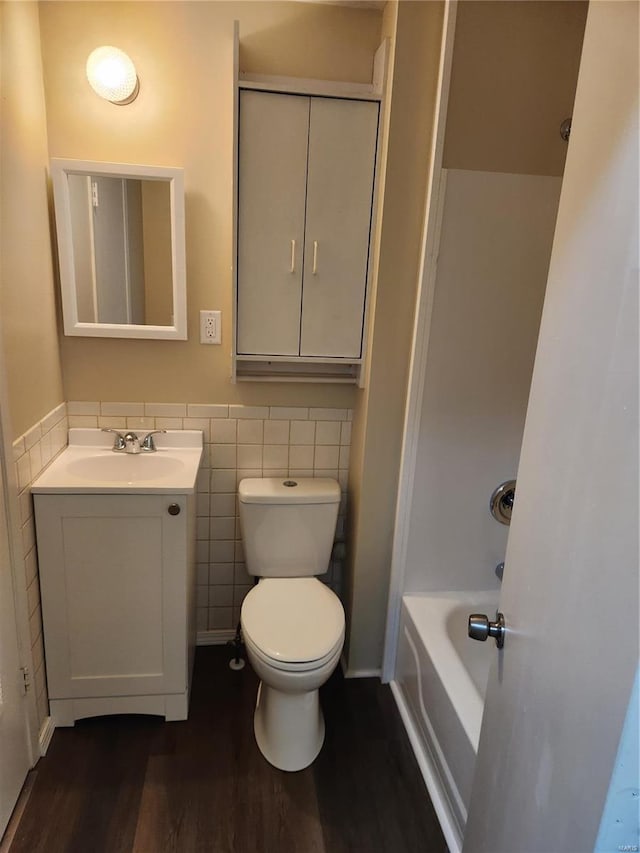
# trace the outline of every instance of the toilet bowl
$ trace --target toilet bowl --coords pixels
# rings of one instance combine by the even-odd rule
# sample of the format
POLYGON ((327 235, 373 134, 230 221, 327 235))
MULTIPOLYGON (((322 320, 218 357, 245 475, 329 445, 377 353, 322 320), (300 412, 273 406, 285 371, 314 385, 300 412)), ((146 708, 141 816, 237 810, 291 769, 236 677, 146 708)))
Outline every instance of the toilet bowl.
POLYGON ((287 577, 283 578, 263 578, 246 596, 242 606, 241 623, 248 658, 260 681, 254 720, 254 732, 259 749, 267 760, 277 768, 288 771, 300 770, 311 764, 319 753, 324 741, 324 720, 319 702, 319 690, 334 670, 339 660, 344 640, 345 628, 344 610, 339 599, 329 588, 314 577, 287 577))

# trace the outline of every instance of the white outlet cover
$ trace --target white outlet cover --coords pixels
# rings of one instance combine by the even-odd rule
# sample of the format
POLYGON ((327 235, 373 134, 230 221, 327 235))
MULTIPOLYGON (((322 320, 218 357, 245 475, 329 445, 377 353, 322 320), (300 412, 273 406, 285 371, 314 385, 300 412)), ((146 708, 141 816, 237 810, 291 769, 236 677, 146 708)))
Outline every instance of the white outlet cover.
POLYGON ((217 310, 208 311, 203 309, 200 313, 200 342, 203 344, 221 344, 221 311, 217 310))

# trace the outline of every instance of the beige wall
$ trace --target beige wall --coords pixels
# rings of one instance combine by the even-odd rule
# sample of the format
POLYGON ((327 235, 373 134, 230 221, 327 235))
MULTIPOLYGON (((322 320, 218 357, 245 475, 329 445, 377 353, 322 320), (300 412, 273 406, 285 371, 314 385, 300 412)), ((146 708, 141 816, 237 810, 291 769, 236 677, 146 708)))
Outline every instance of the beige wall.
POLYGON ((562 176, 567 147, 559 133, 560 123, 572 114, 577 76, 588 3, 577 0, 564 1, 528 0, 488 2, 480 0, 461 0, 458 5, 443 166, 451 168, 562 176))
POLYGON ((346 386, 294 384, 231 383, 232 143, 233 20, 240 19, 242 71, 371 81, 372 58, 380 39, 380 12, 327 5, 269 2, 43 2, 40 8, 50 156, 181 166, 185 171, 189 341, 185 342, 63 338, 61 345, 67 399, 135 400, 264 403, 346 407, 353 404, 356 389, 346 386), (98 98, 87 85, 84 68, 88 53, 100 44, 114 44, 129 53, 137 67, 141 83, 140 95, 133 104, 120 108, 98 98), (223 310, 223 346, 200 346, 198 312, 203 309, 223 310))
POLYGON ((406 391, 420 253, 424 205, 434 113, 444 4, 430 1, 389 3, 385 10, 383 34, 395 35, 395 44, 387 162, 383 198, 375 314, 372 331, 370 374, 367 388, 358 395, 352 440, 352 465, 350 475, 350 524, 349 563, 346 583, 350 625, 347 660, 350 671, 377 669, 381 664, 406 391))
POLYGON ((1 54, 2 131, 0 138, 1 199, 0 204, 0 315, 13 433, 17 437, 63 400, 55 309, 46 179, 48 157, 37 4, 29 2, 1 4, 2 23, 1 54))

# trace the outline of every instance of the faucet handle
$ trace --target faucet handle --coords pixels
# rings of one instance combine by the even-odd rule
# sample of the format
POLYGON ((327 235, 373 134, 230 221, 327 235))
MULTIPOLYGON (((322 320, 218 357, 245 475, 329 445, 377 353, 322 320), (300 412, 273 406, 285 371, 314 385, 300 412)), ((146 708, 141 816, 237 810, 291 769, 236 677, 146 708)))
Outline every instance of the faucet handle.
POLYGON ((148 452, 155 452, 156 450, 155 443, 153 439, 153 435, 158 434, 165 433, 168 431, 165 429, 157 429, 151 431, 146 434, 143 440, 140 445, 142 450, 148 452))
POLYGON ((126 445, 124 437, 120 431, 112 428, 102 428, 102 431, 109 433, 113 433, 115 435, 114 444, 112 449, 115 451, 121 451, 125 449, 126 445))

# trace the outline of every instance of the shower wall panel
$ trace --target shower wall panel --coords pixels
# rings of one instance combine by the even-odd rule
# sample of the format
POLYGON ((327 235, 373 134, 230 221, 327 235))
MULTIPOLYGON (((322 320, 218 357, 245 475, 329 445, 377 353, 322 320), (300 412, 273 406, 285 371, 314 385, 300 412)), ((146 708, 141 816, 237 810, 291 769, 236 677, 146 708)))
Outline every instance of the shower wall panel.
POLYGON ((491 589, 498 585, 493 568, 504 559, 508 529, 494 520, 489 512, 489 496, 499 483, 516 475, 561 186, 559 177, 445 169, 443 173, 444 204, 414 486, 405 592, 491 589))

